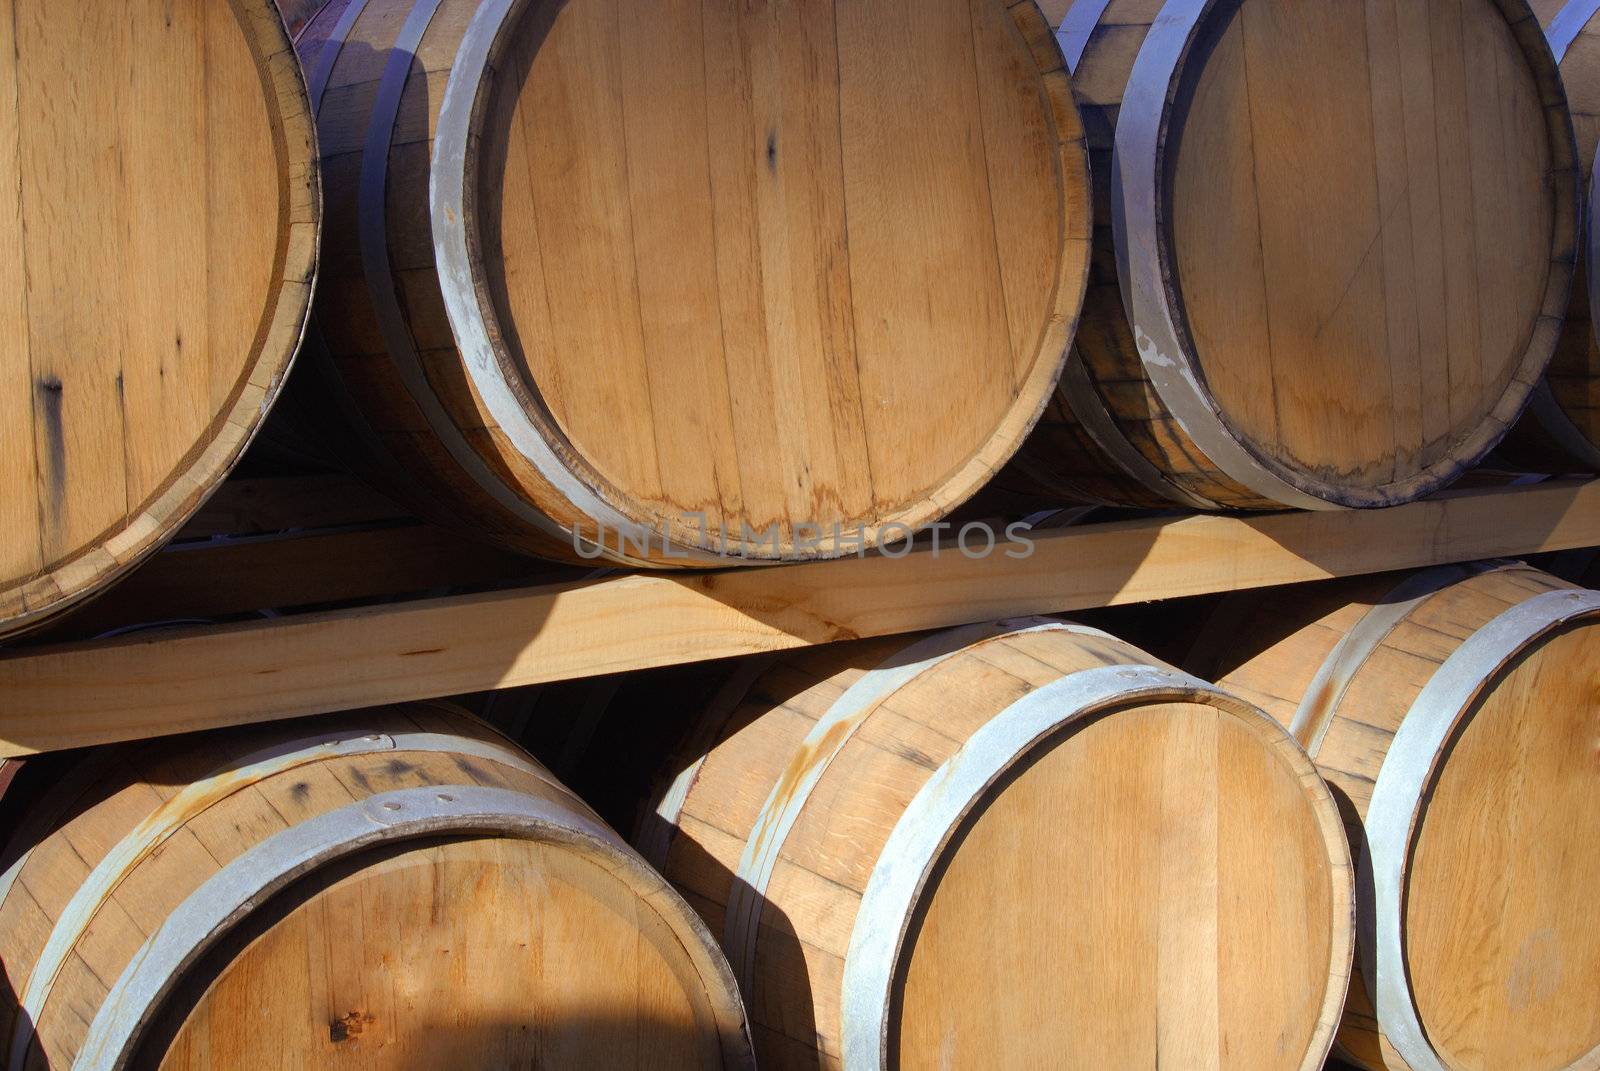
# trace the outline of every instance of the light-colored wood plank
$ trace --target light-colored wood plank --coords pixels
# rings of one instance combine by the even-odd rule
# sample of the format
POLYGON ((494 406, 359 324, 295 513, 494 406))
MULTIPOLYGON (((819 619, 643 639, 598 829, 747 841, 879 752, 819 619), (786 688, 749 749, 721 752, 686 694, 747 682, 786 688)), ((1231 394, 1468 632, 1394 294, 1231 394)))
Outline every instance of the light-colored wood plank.
MULTIPOLYGON (((21 200, 17 199, 0 213, 0 295, 4 295, 0 318, 8 343, 0 349, 0 380, 9 386, 0 393, 0 426, 17 429, 28 428, 30 433, 0 436, 0 486, 17 490, 0 495, 0 530, 18 533, 19 537, 0 541, 0 575, 25 576, 36 574, 43 566, 39 501, 33 490, 37 467, 36 441, 32 433, 33 403, 27 322, 25 241, 21 200), (30 539, 20 535, 28 532, 37 533, 30 539)), ((19 187, 21 166, 14 0, 0 2, 0 189, 11 190, 19 187)))
POLYGON ((693 576, 643 575, 373 607, 108 642, 16 651, 0 660, 0 757, 232 724, 731 656, 1020 615, 1054 612, 1600 544, 1600 482, 1552 481, 1531 487, 1460 492, 1390 510, 1227 517, 1154 518, 1041 532, 1029 557, 969 559, 950 549, 918 551, 902 559, 869 558, 693 576))

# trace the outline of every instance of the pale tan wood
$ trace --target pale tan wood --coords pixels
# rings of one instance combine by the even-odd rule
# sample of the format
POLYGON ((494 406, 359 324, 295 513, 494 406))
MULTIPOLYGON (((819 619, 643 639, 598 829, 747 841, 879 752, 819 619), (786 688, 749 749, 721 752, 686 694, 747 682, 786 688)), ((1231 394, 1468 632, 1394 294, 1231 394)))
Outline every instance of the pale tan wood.
MULTIPOLYGON (((909 918, 875 923, 907 926, 890 1013, 889 1060, 897 1066, 1225 1067, 1320 1068, 1347 977, 1352 932, 1348 864, 1331 799, 1288 736, 1244 706, 1230 709, 1180 688, 1170 702, 1138 701, 1047 735, 971 810, 909 918)), ((1075 671, 1150 662, 1141 652, 1109 637, 1046 630, 975 641, 868 703, 853 734, 843 726, 806 740, 849 686, 869 682, 903 641, 876 641, 785 656, 761 672, 730 704, 707 710, 691 739, 710 739, 665 764, 669 777, 703 754, 671 827, 664 870, 727 943, 726 908, 744 882, 740 853, 759 842, 777 855, 763 898, 747 1000, 763 1065, 839 1067, 845 1007, 840 996, 864 891, 880 866, 891 831, 934 772, 1013 702, 1075 671), (792 828, 774 832, 768 795, 800 802, 792 828), (834 747, 840 747, 806 795, 795 788, 834 747)), ((642 714, 637 696, 610 704, 611 740, 642 714)), ((642 844, 663 820, 647 805, 642 844)))
POLYGON ((519 1067, 534 1059, 547 1066, 721 1066, 683 992, 681 950, 596 862, 532 842, 445 841, 371 863, 336 881, 326 879, 232 959, 190 1009, 160 1064, 164 1068, 258 1067, 273 1064, 326 1068, 519 1067), (527 946, 522 955, 507 956, 507 947, 527 946))
MULTIPOLYGON (((529 841, 481 835, 381 843, 311 872, 251 912, 184 976, 139 1037, 144 1061, 163 1066, 413 1067, 423 1065, 525 1066, 536 1057, 569 1066, 647 1062, 686 1067, 749 1066, 739 1001, 724 967, 683 906, 615 840, 529 841)), ((455 708, 418 706, 130 748, 85 759, 101 766, 86 780, 65 766, 61 783, 32 802, 57 814, 25 844, 10 844, 8 860, 28 850, 0 908, 0 941, 11 987, 32 997, 29 1023, 6 1014, 4 1041, 9 1054, 14 1029, 33 1027, 27 1067, 71 1066, 107 993, 153 932, 210 876, 273 835, 371 795, 406 788, 495 787, 542 798, 557 821, 577 822, 589 813, 582 803, 484 726, 455 708), (404 746, 342 754, 326 748, 266 772, 238 773, 241 759, 306 747, 328 732, 351 740, 423 732, 444 734, 446 746, 432 750, 404 746), (90 902, 67 911, 94 868, 118 857, 116 881, 90 902), (52 977, 35 978, 53 931, 69 939, 52 977), (505 750, 503 760, 463 750, 473 739, 505 750)))
POLYGON ((1408 915, 1408 959, 1426 1027, 1450 1066, 1477 1071, 1505 1067, 1563 1068, 1593 1063, 1600 1040, 1600 1003, 1591 981, 1600 974, 1600 951, 1584 893, 1600 876, 1592 846, 1600 832, 1593 768, 1595 696, 1600 693, 1600 630, 1590 626, 1555 637, 1524 656, 1476 711, 1440 775, 1422 827, 1409 882, 1414 909, 1408 915))
POLYGON ((1524 62, 1499 10, 1487 3, 1430 12, 1415 4, 1319 5, 1282 20, 1266 4, 1245 5, 1229 29, 1241 51, 1225 58, 1220 49, 1205 66, 1177 164, 1174 235, 1186 302, 1208 382, 1244 437, 1285 461, 1373 486, 1403 480, 1453 446, 1460 428, 1476 426, 1498 401, 1525 348, 1525 334, 1537 316, 1553 208, 1539 193, 1550 156, 1537 87, 1531 74, 1513 75, 1506 87, 1478 78, 1488 100, 1463 99, 1464 22, 1504 52, 1480 69, 1516 71, 1524 62), (1512 157, 1521 169, 1514 190, 1538 209, 1529 226, 1519 215, 1513 241, 1492 232, 1500 207, 1473 204, 1476 177, 1465 149, 1472 115, 1494 115, 1496 135, 1508 109, 1515 141, 1508 147, 1486 142, 1485 154, 1512 157), (1235 79, 1245 134, 1208 104, 1207 80, 1235 79), (1437 90, 1412 116, 1393 106, 1399 85, 1430 76, 1437 90), (1500 301, 1514 311, 1511 339, 1480 340, 1480 329, 1457 331, 1457 324, 1484 319, 1498 327, 1500 301), (1317 119, 1295 114, 1289 100, 1327 102, 1317 119), (1200 253, 1209 240, 1225 236, 1232 242, 1214 262, 1200 253), (1265 361, 1229 361, 1237 346, 1268 355, 1265 361), (1507 294, 1480 294, 1479 275, 1491 276, 1507 294), (1480 349, 1490 352, 1492 382, 1483 385, 1480 349), (1472 313, 1451 316, 1448 296, 1455 294, 1472 313), (1329 133, 1317 139, 1295 137, 1307 125, 1329 133), (1478 264, 1479 247, 1508 263, 1478 264), (1357 82, 1364 53, 1371 71, 1369 85, 1357 82), (1264 150, 1238 156, 1254 135, 1264 150), (1193 135, 1216 129, 1220 146, 1193 135), (1244 277, 1255 287, 1242 299, 1236 289, 1244 277))
POLYGON ((433 518, 449 517, 526 551, 571 558, 574 529, 595 540, 606 520, 608 558, 667 567, 838 555, 940 517, 975 491, 1016 447, 1046 400, 1075 322, 1088 260, 1088 182, 1077 116, 1060 55, 1033 0, 876 0, 870 5, 535 2, 519 6, 495 46, 475 117, 462 201, 476 277, 445 279, 428 216, 430 144, 447 84, 459 92, 458 43, 478 3, 445 2, 420 36, 384 163, 388 276, 362 255, 358 207, 375 196, 366 150, 374 130, 378 81, 413 0, 370 0, 341 40, 331 40, 347 5, 327 6, 297 42, 309 69, 336 50, 319 120, 329 182, 332 257, 319 315, 332 356, 327 366, 361 426, 347 452, 433 518), (461 325, 445 320, 447 300, 472 301, 494 345, 492 362, 460 352, 461 325), (379 330, 388 290, 399 293, 398 327, 414 358, 379 330), (650 548, 620 547, 613 510, 650 537, 650 548), (665 552, 662 541, 706 552, 693 564, 665 552), (518 439, 552 444, 545 461, 518 439), (425 383, 403 381, 414 363, 425 383))
MULTIPOLYGON (((1483 666, 1489 682, 1438 755, 1405 876, 1403 927, 1408 983, 1430 1046, 1450 1071, 1591 1069, 1600 1058, 1600 1009, 1592 982, 1600 953, 1587 908, 1597 812, 1592 754, 1600 619, 1587 617, 1523 647, 1503 667, 1483 666)), ((1223 686, 1259 703, 1297 733, 1342 803, 1354 839, 1369 812, 1374 784, 1411 705, 1448 656, 1495 617, 1538 595, 1574 589, 1572 585, 1526 566, 1512 564, 1450 583, 1410 610, 1355 669, 1343 691, 1315 704, 1307 698, 1314 674, 1373 607, 1388 602, 1402 575, 1371 577, 1269 595, 1232 595, 1207 628, 1228 629, 1230 637, 1207 643, 1191 659, 1192 670, 1217 676, 1223 686)), ((1407 1071, 1408 1066, 1374 1018, 1367 984, 1357 971, 1338 1044, 1359 1067, 1407 1071)))
POLYGON ((1326 889, 1304 879, 1325 849, 1300 800, 1301 788, 1249 732, 1196 708, 1172 703, 1106 718, 1041 759, 989 806, 965 838, 931 899, 907 973, 902 1047, 908 1066, 1048 1063, 1057 1067, 1158 1066, 1196 1068, 1296 1066, 1296 1031, 1317 1017, 1327 965, 1326 889), (1018 893, 1031 887, 1054 890, 1034 911, 1018 903, 1018 893), (1266 838, 1256 825, 1261 813, 1293 815, 1266 838), (998 1008, 972 999, 975 990, 1008 994, 998 1008), (1040 974, 1056 976, 1056 985, 1037 985, 1040 974), (1063 949, 1072 949, 1070 970, 1063 967, 1063 949))
POLYGON ((0 9, 0 93, 0 182, 9 193, 0 235, 0 286, 7 294, 0 318, 7 339, 0 483, 5 550, 0 552, 0 633, 33 625, 108 585, 179 527, 234 464, 270 404, 299 344, 315 266, 321 200, 305 89, 276 9, 266 0, 137 4, 78 10, 30 0, 8 0, 0 9))
POLYGON ((1386 511, 1225 517, 1158 518, 1074 527, 1037 535, 1032 553, 1002 544, 989 559, 919 550, 902 559, 856 559, 686 579, 647 575, 430 600, 90 644, 11 652, 0 659, 0 756, 428 697, 463 693, 940 627, 997 617, 1062 611, 1600 544, 1600 485, 1551 480, 1535 486, 1465 491, 1386 511))
POLYGON ((1015 489, 1135 505, 1169 498, 1197 506, 1263 508, 1318 500, 1346 506, 1392 505, 1444 486, 1498 442, 1527 399, 1555 349, 1577 255, 1578 156, 1561 90, 1547 49, 1521 0, 1478 0, 1433 4, 1394 0, 1309 4, 1288 0, 1169 4, 1165 25, 1198 25, 1175 70, 1157 61, 1134 68, 1161 5, 1144 0, 1052 4, 1053 24, 1094 23, 1074 73, 1096 176, 1096 258, 1075 355, 1084 386, 1069 375, 1009 479, 1015 489), (1124 99, 1135 77, 1167 103, 1152 159, 1135 158, 1118 129, 1129 122, 1124 99), (1151 322, 1132 328, 1124 294, 1146 275, 1160 282, 1181 354, 1162 353, 1151 322), (1115 245, 1110 207, 1131 170, 1155 173, 1160 208, 1130 207, 1115 245), (1198 393, 1185 413, 1177 390, 1159 385, 1173 361, 1181 361, 1198 393), (1116 458, 1107 438, 1120 438, 1146 473, 1116 458), (1110 436, 1082 413, 1097 406, 1109 414, 1110 436))

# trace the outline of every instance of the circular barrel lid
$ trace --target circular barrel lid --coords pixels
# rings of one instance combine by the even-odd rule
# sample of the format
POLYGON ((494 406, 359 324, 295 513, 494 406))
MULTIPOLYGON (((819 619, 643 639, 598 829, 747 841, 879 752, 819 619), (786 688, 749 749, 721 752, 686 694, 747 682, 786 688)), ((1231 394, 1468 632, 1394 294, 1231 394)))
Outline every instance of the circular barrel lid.
POLYGON ((261 909, 207 959, 177 995, 167 1000, 166 1023, 145 1046, 166 1067, 334 1066, 345 1060, 399 1067, 644 1066, 699 1068, 725 1066, 723 1044, 703 979, 685 953, 682 921, 663 914, 607 861, 558 843, 511 839, 428 839, 385 846, 318 871, 261 909))
POLYGON ((1600 617, 1591 616, 1546 634, 1517 653, 1484 689, 1439 757, 1417 824, 1405 885, 1404 947, 1413 1000, 1430 1045, 1451 1071, 1481 1071, 1512 1066, 1540 1071, 1596 1066, 1600 1059, 1600 935, 1596 935, 1590 892, 1600 880, 1600 769, 1595 752, 1600 735, 1600 617))
POLYGON ((1045 1064, 1129 1068, 1236 1066, 1263 1069, 1320 1069, 1349 974, 1352 939, 1348 858, 1335 809, 1308 762, 1278 725, 1240 703, 1238 712, 1208 703, 1177 701, 1133 705, 1085 719, 1042 743, 992 787, 948 844, 905 937, 891 1041, 902 1065, 1045 1064))
MULTIPOLYGON (((581 508, 591 498, 674 540, 759 557, 821 555, 899 537, 960 503, 1011 453, 1038 415, 1061 363, 1082 296, 1088 257, 1087 177, 1078 121, 1059 52, 1033 0, 711 5, 586 1, 528 4, 501 27, 473 123, 483 151, 444 182, 435 161, 435 221, 456 182, 467 226, 459 264, 444 254, 445 297, 474 388, 506 437, 531 459, 549 442, 569 478, 550 477, 581 508)), ((450 78, 471 80, 459 61, 450 78)))
POLYGON ((1470 0, 1457 4, 1178 0, 1166 6, 1144 42, 1117 120, 1119 250, 1136 338, 1163 398, 1206 453, 1230 471, 1262 469, 1254 488, 1284 502, 1284 485, 1319 500, 1353 506, 1387 505, 1434 489, 1490 448, 1518 415, 1553 351, 1571 282, 1576 243, 1577 185, 1572 126, 1549 50, 1522 0, 1470 0))
POLYGON ((195 510, 237 459, 270 404, 300 340, 314 270, 319 200, 304 85, 271 0, 80 6, 18 0, 0 21, 0 83, 16 94, 0 112, 0 190, 0 416, 0 633, 30 625, 103 587, 163 541, 195 510))

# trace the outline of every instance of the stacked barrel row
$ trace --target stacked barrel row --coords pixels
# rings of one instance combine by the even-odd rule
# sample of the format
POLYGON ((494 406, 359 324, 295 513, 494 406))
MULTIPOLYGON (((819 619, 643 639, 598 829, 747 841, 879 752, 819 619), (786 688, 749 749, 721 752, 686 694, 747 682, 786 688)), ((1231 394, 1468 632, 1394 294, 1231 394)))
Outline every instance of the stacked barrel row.
POLYGON ((716 8, 670 3, 499 4, 334 0, 298 41, 321 119, 330 222, 315 425, 345 429, 339 452, 413 502, 538 554, 600 556, 631 565, 701 566, 831 555, 894 540, 956 507, 1015 455, 998 485, 1041 498, 1225 508, 1383 506, 1441 488, 1494 447, 1527 404, 1561 335, 1578 252, 1579 164, 1565 94, 1549 45, 1521 0, 1468 0, 1443 5, 1087 0, 1070 5, 968 0, 716 8))
MULTIPOLYGON (((646 677, 573 701, 572 689, 541 695, 535 738, 565 728, 560 746, 613 806, 632 785, 662 784, 631 850, 533 758, 457 707, 421 704, 34 759, 0 801, 9 833, 0 894, 0 957, 14 998, 0 1032, 12 1066, 711 1067, 993 1065, 1315 1067, 1330 1044, 1351 963, 1353 873, 1334 801, 1291 736, 1259 710, 1089 627, 1032 619, 810 652, 663 682, 646 677)), ((503 702, 495 720, 517 729, 503 702)))
MULTIPOLYGON (((1098 629, 1057 619, 1016 620, 471 699, 489 724, 449 704, 420 704, 33 759, 0 799, 10 835, 0 862, 0 957, 11 994, 3 1038, 12 1066, 526 1066, 964 1066, 1319 1068, 1329 1053, 1372 1071, 1546 1071, 1587 1066, 1600 1043, 1600 948, 1588 902, 1600 869, 1595 736, 1600 726, 1600 594, 1513 561, 1233 595, 1154 628, 1188 673, 1098 629)), ((1593 580, 1593 555, 1556 564, 1593 580)))
POLYGON ((8 0, 6 69, 19 88, 0 145, 12 175, 6 412, 0 630, 27 628, 97 592, 166 539, 224 476, 269 409, 302 333, 325 197, 321 274, 307 353, 273 433, 315 446, 424 515, 533 554, 657 567, 708 567, 835 555, 905 539, 986 485, 1042 499, 1221 508, 1382 506, 1428 494, 1483 457, 1533 398, 1525 451, 1546 468, 1588 464, 1595 360, 1578 266, 1580 183, 1592 154, 1585 4, 1551 16, 1567 83, 1524 0, 1307 4, 1286 0, 1051 0, 699 5, 672 0, 350 0, 290 5, 301 77, 266 2, 135 6, 124 18, 82 19, 39 0, 8 0), (94 74, 106 67, 134 72, 125 94, 94 74))
POLYGON ((1553 1071, 1590 1066, 1600 1046, 1600 948, 1588 906, 1600 869, 1595 737, 1600 728, 1600 594, 1517 562, 1491 562, 1237 595, 1189 611, 1175 641, 1168 621, 1126 627, 1160 636, 1193 677, 1097 630, 1056 620, 1008 621, 910 640, 887 640, 496 696, 485 714, 551 761, 656 863, 716 933, 739 981, 763 1067, 967 1066, 1320 1068, 1328 1055, 1372 1071, 1553 1071))

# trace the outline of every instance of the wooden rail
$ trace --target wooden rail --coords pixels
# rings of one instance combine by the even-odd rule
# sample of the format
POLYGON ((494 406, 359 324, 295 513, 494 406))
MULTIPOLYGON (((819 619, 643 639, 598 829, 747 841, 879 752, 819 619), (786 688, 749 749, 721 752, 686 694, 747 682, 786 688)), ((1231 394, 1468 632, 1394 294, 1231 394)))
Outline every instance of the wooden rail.
POLYGON ((0 657, 0 757, 251 722, 933 628, 993 618, 1068 611, 1483 558, 1563 550, 1600 545, 1600 482, 1562 480, 1531 486, 1456 491, 1427 501, 1381 511, 1137 519, 1039 532, 1029 556, 972 559, 952 550, 703 574, 644 574, 530 587, 16 650, 0 657))

